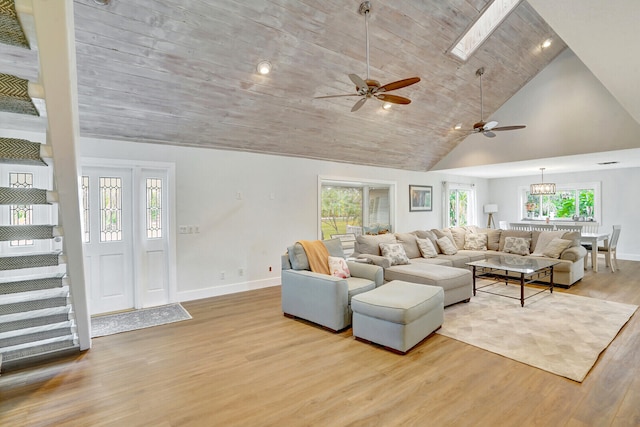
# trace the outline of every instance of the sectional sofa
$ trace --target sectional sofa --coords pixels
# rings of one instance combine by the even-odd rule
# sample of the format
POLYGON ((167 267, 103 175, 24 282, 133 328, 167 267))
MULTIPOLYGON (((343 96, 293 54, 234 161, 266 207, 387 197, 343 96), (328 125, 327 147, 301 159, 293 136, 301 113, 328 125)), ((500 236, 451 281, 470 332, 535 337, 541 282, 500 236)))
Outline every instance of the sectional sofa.
MULTIPOLYGON (((445 229, 417 230, 413 232, 375 235, 362 235, 357 237, 353 257, 383 267, 385 281, 395 280, 416 281, 416 265, 433 265, 432 271, 446 272, 442 267, 468 269, 467 262, 485 259, 492 256, 507 255, 531 257, 538 256, 544 259, 554 259, 559 262, 554 268, 554 284, 568 288, 584 277, 584 258, 588 253, 580 244, 580 232, 530 231, 487 229, 471 227, 454 227, 445 229), (388 249, 390 244, 401 244, 405 257, 395 252, 384 254, 382 248, 388 249)), ((464 299, 459 296, 447 299, 447 289, 445 289, 445 306, 464 299)), ((392 245, 393 249, 397 250, 399 245, 392 245)), ((418 270, 429 271, 424 266, 418 270)))

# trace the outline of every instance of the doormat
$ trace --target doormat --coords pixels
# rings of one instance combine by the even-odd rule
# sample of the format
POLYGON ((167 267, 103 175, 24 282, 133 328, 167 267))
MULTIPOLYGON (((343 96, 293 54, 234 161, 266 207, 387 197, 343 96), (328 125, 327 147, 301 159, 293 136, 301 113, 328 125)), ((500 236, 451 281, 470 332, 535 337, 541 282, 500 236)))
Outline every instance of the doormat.
POLYGON ((192 317, 182 305, 177 303, 160 306, 141 309, 120 313, 97 316, 91 319, 92 333, 92 338, 152 327, 191 319, 192 317))

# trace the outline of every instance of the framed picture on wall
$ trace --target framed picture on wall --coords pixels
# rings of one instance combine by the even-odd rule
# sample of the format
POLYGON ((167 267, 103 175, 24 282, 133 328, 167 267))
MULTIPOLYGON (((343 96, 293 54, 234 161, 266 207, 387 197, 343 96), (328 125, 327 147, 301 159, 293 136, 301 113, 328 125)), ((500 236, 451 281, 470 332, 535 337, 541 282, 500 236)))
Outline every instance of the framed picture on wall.
POLYGON ((410 211, 432 211, 432 200, 433 202, 432 186, 426 186, 410 185, 409 188, 410 211))

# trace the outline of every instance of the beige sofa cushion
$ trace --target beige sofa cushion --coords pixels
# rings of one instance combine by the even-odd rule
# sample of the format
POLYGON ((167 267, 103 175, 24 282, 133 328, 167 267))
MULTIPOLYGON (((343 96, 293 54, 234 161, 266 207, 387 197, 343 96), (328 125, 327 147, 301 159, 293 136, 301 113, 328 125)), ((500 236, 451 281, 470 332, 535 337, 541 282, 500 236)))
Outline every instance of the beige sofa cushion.
POLYGON ((396 240, 403 245, 406 255, 409 259, 416 258, 420 258, 422 255, 418 246, 417 241, 417 236, 412 233, 395 233, 396 240))
POLYGON ((360 254, 381 255, 379 244, 382 243, 397 243, 396 238, 394 234, 383 234, 381 235, 360 235, 356 237, 355 252, 360 254))

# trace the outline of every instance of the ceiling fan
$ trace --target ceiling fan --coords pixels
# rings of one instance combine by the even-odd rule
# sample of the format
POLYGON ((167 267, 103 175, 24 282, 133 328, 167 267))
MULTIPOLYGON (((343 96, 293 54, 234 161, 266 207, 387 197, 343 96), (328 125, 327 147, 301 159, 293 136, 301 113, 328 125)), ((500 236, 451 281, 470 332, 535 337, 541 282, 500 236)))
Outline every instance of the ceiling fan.
POLYGON ((525 125, 503 126, 497 128, 498 122, 496 121, 491 121, 487 122, 483 121, 484 114, 483 109, 483 100, 482 81, 482 77, 484 73, 484 67, 477 69, 476 74, 480 79, 481 112, 481 116, 480 121, 473 125, 473 130, 468 132, 475 133, 482 133, 484 136, 492 138, 496 136, 494 132, 498 131, 502 131, 522 129, 526 127, 525 125))
POLYGON ((369 78, 369 44, 368 19, 371 9, 371 2, 365 1, 360 4, 359 13, 365 16, 366 42, 366 51, 367 71, 366 80, 355 74, 348 74, 349 78, 356 85, 356 93, 315 97, 315 99, 319 99, 341 97, 352 97, 356 96, 361 97, 350 110, 353 112, 359 110, 369 98, 375 98, 384 102, 396 104, 407 104, 412 103, 410 99, 400 96, 388 94, 388 92, 412 85, 420 81, 420 77, 414 77, 405 79, 382 85, 377 81, 369 78))

